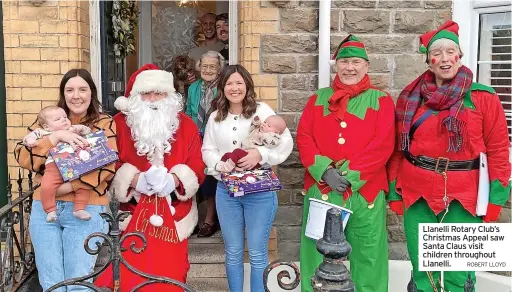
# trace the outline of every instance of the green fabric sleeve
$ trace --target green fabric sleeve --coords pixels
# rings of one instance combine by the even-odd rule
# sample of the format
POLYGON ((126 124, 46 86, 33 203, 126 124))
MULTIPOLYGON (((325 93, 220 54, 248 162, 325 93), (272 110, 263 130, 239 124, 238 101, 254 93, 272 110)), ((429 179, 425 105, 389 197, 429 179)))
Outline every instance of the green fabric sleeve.
POLYGON ((355 192, 359 191, 359 190, 366 182, 366 180, 361 180, 360 176, 362 176, 360 172, 355 170, 351 170, 349 166, 350 162, 351 161, 347 161, 341 165, 339 169, 342 175, 350 182, 352 191, 355 192))
POLYGON ((396 180, 393 180, 389 185, 389 192, 386 197, 387 200, 390 201, 401 201, 402 199, 401 195, 396 192, 396 180))
POLYGON ((492 181, 490 185, 490 189, 489 202, 495 205, 504 206, 506 202, 510 199, 511 184, 509 181, 508 185, 504 186, 501 183, 497 178, 496 180, 492 181))
POLYGON ((315 160, 314 164, 313 164, 308 167, 308 171, 314 179, 318 182, 322 181, 322 176, 323 174, 331 164, 333 161, 325 156, 321 155, 315 155, 315 160))

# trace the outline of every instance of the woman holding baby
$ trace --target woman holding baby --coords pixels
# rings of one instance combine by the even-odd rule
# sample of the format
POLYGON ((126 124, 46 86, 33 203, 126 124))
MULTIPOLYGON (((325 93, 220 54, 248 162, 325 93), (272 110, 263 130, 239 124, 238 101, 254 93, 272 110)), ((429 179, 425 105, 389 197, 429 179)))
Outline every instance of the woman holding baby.
MULTIPOLYGON (((82 176, 76 180, 60 184, 56 189, 56 199, 55 206, 49 209, 43 206, 41 199, 42 186, 34 191, 30 222, 30 233, 34 249, 40 284, 44 290, 63 280, 86 275, 92 271, 96 260, 96 256, 88 254, 84 248, 84 242, 89 235, 95 232, 107 232, 108 224, 99 214, 107 211, 108 197, 106 193, 107 185, 114 175, 115 165, 111 164, 82 176), (83 212, 76 211, 75 196, 76 191, 86 193, 87 199, 83 211, 90 215, 82 216, 83 212), (51 220, 47 217, 53 209, 55 213, 55 220, 51 220)), ((116 140, 115 125, 110 116, 100 113, 100 104, 98 100, 96 87, 89 72, 84 69, 72 69, 63 76, 60 85, 57 106, 65 111, 66 116, 60 117, 56 108, 55 117, 74 126, 81 125, 89 127, 93 132, 103 130, 112 149, 116 151, 116 140)), ((71 127, 66 130, 51 131, 47 123, 54 121, 49 119, 49 113, 41 112, 38 120, 28 129, 32 132, 40 127, 50 131, 42 135, 38 135, 37 140, 29 145, 23 142, 19 143, 15 150, 15 157, 21 167, 36 172, 35 180, 40 180, 43 175, 48 176, 45 170, 50 148, 60 143, 68 143, 75 149, 88 147, 88 142, 71 127)), ((71 286, 67 288, 61 288, 54 291, 87 291, 86 287, 71 286)), ((90 240, 89 247, 95 248, 94 240, 90 240)), ((51 173, 52 177, 59 173, 51 173)), ((43 184, 48 179, 44 177, 43 184)))
MULTIPOLYGON (((219 78, 218 95, 215 110, 209 117, 206 127, 202 149, 203 159, 208 168, 216 172, 229 171, 234 164, 237 170, 248 170, 260 165, 276 165, 285 161, 291 153, 293 146, 293 142, 290 132, 281 118, 275 116, 274 111, 265 103, 256 101, 256 97, 253 80, 245 68, 239 65, 230 65, 223 70, 219 78), (277 146, 255 140, 264 133, 272 133, 280 138, 277 146), (233 153, 240 152, 240 147, 245 152, 244 156, 235 158, 233 153), (260 124, 251 131, 251 126, 255 121, 260 124)), ((272 191, 253 194, 237 197, 230 197, 223 183, 218 182, 216 193, 216 205, 225 245, 226 261, 226 270, 230 291, 237 292, 243 292, 244 271, 243 267, 244 255, 244 241, 245 229, 250 230, 247 234, 247 240, 251 270, 250 285, 251 291, 258 292, 264 291, 263 282, 263 272, 268 263, 268 255, 267 248, 270 230, 276 213, 278 204, 276 192, 272 191)), ((221 178, 216 174, 217 179, 221 178)))

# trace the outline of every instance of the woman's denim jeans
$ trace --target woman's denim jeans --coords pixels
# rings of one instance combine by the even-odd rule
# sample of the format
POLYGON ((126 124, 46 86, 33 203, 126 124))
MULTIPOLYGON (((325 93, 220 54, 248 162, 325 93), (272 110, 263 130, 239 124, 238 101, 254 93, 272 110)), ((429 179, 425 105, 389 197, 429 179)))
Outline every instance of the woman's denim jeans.
MULTIPOLYGON (((74 204, 73 202, 56 201, 57 222, 46 223, 46 215, 39 200, 33 200, 30 221, 30 233, 35 252, 35 257, 40 283, 44 291, 57 283, 67 279, 84 276, 92 272, 96 261, 96 256, 90 255, 86 252, 84 245, 85 239, 91 234, 95 232, 108 232, 108 224, 99 214, 107 210, 106 206, 94 205, 89 205, 85 208, 93 217, 88 221, 80 220, 72 215, 74 204)), ((93 291, 88 288, 74 285, 54 290, 59 292, 74 291, 93 291)), ((98 238, 94 238, 89 241, 90 248, 97 249, 95 242, 102 241, 98 238)))
POLYGON ((230 197, 226 189, 222 183, 218 183, 216 195, 216 206, 219 220, 225 245, 226 261, 226 269, 230 292, 243 292, 244 272, 244 231, 247 231, 247 240, 251 270, 250 282, 251 292, 264 292, 263 274, 264 270, 268 264, 268 243, 271 229, 277 209, 278 203, 276 192, 268 192, 252 194, 239 197, 230 197))

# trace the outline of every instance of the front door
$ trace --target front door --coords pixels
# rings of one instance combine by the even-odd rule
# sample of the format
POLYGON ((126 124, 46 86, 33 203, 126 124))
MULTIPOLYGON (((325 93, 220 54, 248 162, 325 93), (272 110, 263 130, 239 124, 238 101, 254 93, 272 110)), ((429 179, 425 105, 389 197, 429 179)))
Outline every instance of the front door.
POLYGON ((124 94, 124 60, 116 61, 114 51, 114 47, 112 16, 112 11, 113 1, 100 1, 100 29, 101 51, 101 79, 103 111, 111 115, 115 115, 118 111, 114 107, 115 99, 124 94))

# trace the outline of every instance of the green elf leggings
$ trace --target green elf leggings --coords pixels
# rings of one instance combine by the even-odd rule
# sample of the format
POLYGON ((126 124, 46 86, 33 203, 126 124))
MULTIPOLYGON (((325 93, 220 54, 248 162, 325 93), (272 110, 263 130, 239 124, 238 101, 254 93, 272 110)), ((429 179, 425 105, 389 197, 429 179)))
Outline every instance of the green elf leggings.
MULTIPOLYGON (((436 216, 425 200, 421 198, 409 207, 404 213, 404 226, 407 243, 408 252, 410 257, 413 268, 413 276, 418 292, 430 292, 434 291, 430 280, 427 273, 418 270, 419 262, 418 264, 419 223, 439 223, 443 217, 445 210, 436 216)), ((449 210, 443 220, 443 223, 481 223, 482 219, 473 215, 463 208, 459 201, 453 200, 449 206, 449 210)), ((464 292, 464 284, 467 280, 469 274, 474 283, 476 283, 475 273, 466 271, 460 272, 447 272, 444 272, 444 284, 445 292, 464 292)), ((439 283, 440 279, 440 272, 431 272, 433 280, 437 287, 437 291, 441 292, 439 283)))
MULTIPOLYGON (((369 205, 363 196, 356 192, 347 199, 345 207, 353 211, 346 226, 345 235, 352 248, 349 256, 351 277, 355 285, 355 292, 388 292, 388 249, 386 219, 386 204, 384 192, 379 193, 373 204, 369 205)), ((309 198, 321 199, 321 194, 316 185, 309 189, 304 201, 304 209, 301 239, 300 256, 301 292, 312 292, 311 279, 316 269, 323 260, 323 256, 316 250, 316 241, 305 236, 305 231, 309 210, 309 198)), ((341 194, 330 192, 328 202, 340 206, 345 206, 341 194)))

